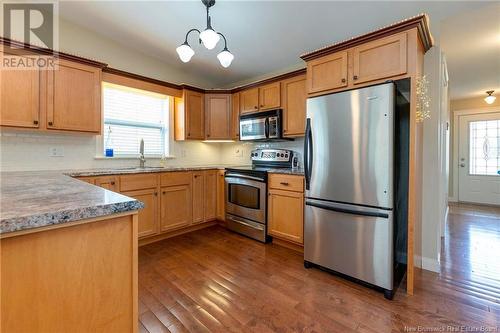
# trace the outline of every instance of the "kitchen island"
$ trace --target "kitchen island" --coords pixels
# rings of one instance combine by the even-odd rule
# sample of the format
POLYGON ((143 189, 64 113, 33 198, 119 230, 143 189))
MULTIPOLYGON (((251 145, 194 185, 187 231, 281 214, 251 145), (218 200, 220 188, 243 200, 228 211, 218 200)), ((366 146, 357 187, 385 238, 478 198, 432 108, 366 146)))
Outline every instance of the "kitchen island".
POLYGON ((49 171, 45 172, 9 172, 0 174, 0 262, 1 332, 137 332, 137 213, 144 205, 139 201, 77 180, 58 172, 49 171))

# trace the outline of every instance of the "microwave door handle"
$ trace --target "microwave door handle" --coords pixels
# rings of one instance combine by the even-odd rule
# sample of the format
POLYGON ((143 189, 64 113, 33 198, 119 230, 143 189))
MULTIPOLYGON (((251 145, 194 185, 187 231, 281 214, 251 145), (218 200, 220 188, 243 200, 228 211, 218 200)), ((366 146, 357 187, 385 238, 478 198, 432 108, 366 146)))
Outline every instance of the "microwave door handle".
POLYGON ((265 137, 268 138, 269 138, 269 118, 265 118, 265 137))

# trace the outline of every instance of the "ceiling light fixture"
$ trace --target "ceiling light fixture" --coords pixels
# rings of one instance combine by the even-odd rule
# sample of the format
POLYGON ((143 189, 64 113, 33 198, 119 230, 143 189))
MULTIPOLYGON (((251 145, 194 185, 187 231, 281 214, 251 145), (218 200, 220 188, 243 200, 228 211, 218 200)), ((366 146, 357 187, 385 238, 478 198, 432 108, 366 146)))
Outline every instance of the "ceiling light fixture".
POLYGON ((225 37, 222 33, 215 31, 212 27, 211 22, 211 18, 209 14, 209 8, 215 5, 215 0, 201 0, 206 7, 207 17, 207 26, 205 30, 200 32, 200 30, 196 29, 192 29, 188 31, 185 38, 185 42, 179 46, 176 50, 181 60, 186 63, 190 61, 192 57, 195 53, 191 47, 188 42, 188 37, 190 33, 194 31, 198 32, 199 36, 199 43, 204 45, 207 49, 211 50, 215 48, 221 37, 223 38, 225 44, 223 49, 217 56, 221 65, 225 68, 229 67, 231 63, 235 56, 228 50, 227 45, 227 41, 225 37))
POLYGON ((493 104, 496 99, 496 97, 491 95, 494 93, 494 90, 490 90, 485 92, 489 95, 488 96, 484 98, 485 102, 488 104, 493 104))

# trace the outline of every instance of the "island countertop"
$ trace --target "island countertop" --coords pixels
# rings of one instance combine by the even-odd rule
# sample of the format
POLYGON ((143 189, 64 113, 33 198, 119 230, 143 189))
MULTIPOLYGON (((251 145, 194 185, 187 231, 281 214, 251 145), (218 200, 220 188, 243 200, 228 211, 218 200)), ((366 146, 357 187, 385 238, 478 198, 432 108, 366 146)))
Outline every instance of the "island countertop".
POLYGON ((81 181, 66 175, 61 171, 42 171, 38 172, 0 172, 0 234, 4 234, 19 231, 94 218, 141 209, 144 205, 140 201, 81 181))

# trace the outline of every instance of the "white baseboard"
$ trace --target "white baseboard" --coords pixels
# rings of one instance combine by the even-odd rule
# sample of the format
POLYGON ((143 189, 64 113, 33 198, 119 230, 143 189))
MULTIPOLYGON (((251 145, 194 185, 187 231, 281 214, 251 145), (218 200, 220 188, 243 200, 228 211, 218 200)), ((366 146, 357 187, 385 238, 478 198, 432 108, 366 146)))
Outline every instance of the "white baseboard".
POLYGON ((458 202, 458 198, 455 196, 451 196, 453 197, 448 197, 448 202, 458 203, 456 202, 458 202))
POLYGON ((438 273, 440 272, 440 264, 439 260, 425 257, 420 257, 422 256, 415 255, 414 258, 414 266, 422 269, 438 273))

